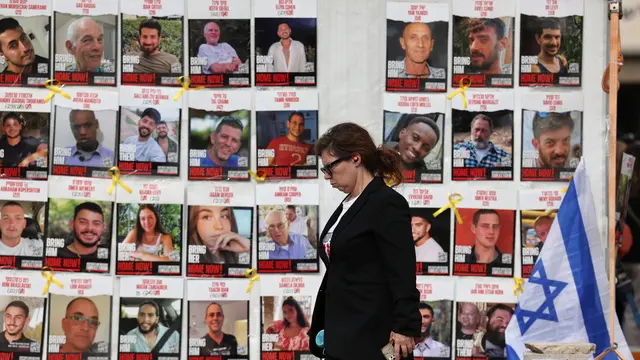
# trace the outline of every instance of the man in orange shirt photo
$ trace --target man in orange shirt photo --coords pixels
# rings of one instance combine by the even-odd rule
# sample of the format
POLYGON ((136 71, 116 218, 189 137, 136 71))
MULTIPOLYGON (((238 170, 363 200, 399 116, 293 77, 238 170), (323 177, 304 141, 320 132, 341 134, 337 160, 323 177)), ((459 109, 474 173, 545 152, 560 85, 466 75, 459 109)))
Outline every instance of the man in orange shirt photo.
POLYGON ((300 112, 292 112, 286 122, 288 131, 287 135, 275 138, 270 141, 266 149, 274 150, 275 156, 269 158, 269 166, 296 166, 305 165, 307 156, 311 154, 312 145, 303 142, 302 137, 305 127, 305 120, 304 115, 300 112))

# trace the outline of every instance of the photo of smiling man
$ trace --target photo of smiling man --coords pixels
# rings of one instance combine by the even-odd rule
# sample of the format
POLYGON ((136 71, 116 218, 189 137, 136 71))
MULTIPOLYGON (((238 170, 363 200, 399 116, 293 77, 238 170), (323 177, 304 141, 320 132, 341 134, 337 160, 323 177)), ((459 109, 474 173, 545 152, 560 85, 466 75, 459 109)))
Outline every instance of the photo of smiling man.
MULTIPOLYGON (((30 356, 38 356, 41 352, 42 348, 41 346, 44 332, 43 325, 45 313, 46 299, 33 297, 20 296, 0 295, 0 310, 2 318, 4 330, 0 333, 0 354, 8 353, 11 359, 22 360, 26 360, 30 356)), ((15 288, 5 290, 16 290, 15 288)))
POLYGON ((50 43, 48 31, 50 24, 50 16, 40 16, 10 17, 0 16, 0 57, 4 59, 0 64, 0 86, 42 86, 50 77, 49 55, 50 43))

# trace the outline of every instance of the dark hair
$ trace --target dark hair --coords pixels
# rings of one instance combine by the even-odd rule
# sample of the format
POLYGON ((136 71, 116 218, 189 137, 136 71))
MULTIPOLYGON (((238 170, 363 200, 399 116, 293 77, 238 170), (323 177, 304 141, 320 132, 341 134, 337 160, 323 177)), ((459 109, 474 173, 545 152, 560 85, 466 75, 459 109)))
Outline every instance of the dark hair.
POLYGON ((488 214, 493 214, 499 217, 499 215, 497 211, 492 209, 480 209, 476 211, 473 216, 473 223, 474 227, 478 223, 480 216, 488 214))
POLYGON ((514 310, 510 307, 506 305, 502 304, 496 304, 487 311, 486 315, 490 320, 496 310, 503 310, 508 312, 512 315, 514 314, 514 310))
POLYGON ((149 117, 155 121, 156 125, 161 121, 161 115, 156 109, 152 108, 146 108, 142 113, 140 117, 141 119, 145 117, 149 117))
POLYGON ((162 121, 164 120, 160 121, 156 124, 159 126, 160 125, 167 125, 166 121, 162 121))
POLYGON ((564 113, 550 112, 536 112, 536 113, 532 122, 532 128, 533 134, 535 139, 539 139, 541 134, 545 132, 550 131, 558 130, 564 127, 568 127, 572 132, 574 128, 574 122, 569 112, 564 113))
POLYGON ((434 315, 434 311, 432 307, 429 304, 421 302, 420 304, 419 302, 419 309, 426 309, 430 311, 432 318, 434 315))
POLYGON ((15 300, 11 302, 5 307, 5 311, 10 307, 14 307, 22 309, 27 317, 29 316, 29 309, 27 305, 22 301, 18 300, 15 300))
POLYGON ((148 305, 150 305, 154 308, 156 312, 156 316, 160 316, 159 310, 159 306, 155 302, 151 300, 147 300, 139 305, 139 311, 143 306, 148 305))
POLYGON ((95 114, 93 110, 77 109, 72 109, 69 114, 69 119, 71 123, 73 119, 73 115, 80 112, 89 112, 93 114, 94 121, 97 121, 95 114))
POLYGON ((396 186, 403 181, 402 172, 399 167, 401 162, 400 155, 394 150, 388 147, 382 146, 377 147, 367 130, 355 123, 348 122, 333 126, 318 139, 315 145, 315 154, 321 154, 324 150, 337 157, 344 157, 359 154, 363 165, 370 173, 380 176, 392 186, 396 186))
MULTIPOLYGON (((20 23, 16 20, 14 18, 8 17, 9 18, 0 19, 0 34, 1 34, 8 30, 13 30, 21 27, 20 23)), ((1 50, 1 42, 0 44, 0 52, 1 50)))
POLYGON ((22 119, 20 115, 14 112, 10 112, 6 114, 5 114, 2 120, 2 122, 3 126, 5 122, 9 119, 13 119, 17 121, 22 125, 22 119))
POLYGON ((301 117, 304 122, 305 120, 305 118, 302 112, 296 111, 295 111, 291 113, 290 114, 287 121, 291 121, 291 120, 293 116, 297 116, 301 117))
MULTIPOLYGON (((300 327, 309 327, 309 323, 308 323, 301 306, 293 297, 289 296, 283 301, 282 307, 286 306, 290 306, 295 308, 296 312, 296 321, 300 327)), ((290 323, 285 319, 284 320, 285 327, 289 327, 290 323)))
POLYGON ((101 207, 95 203, 93 202, 85 202, 76 206, 74 210, 74 214, 73 219, 75 219, 80 211, 85 210, 87 210, 95 213, 99 213, 104 219, 104 215, 101 207))
POLYGON ((471 126, 473 126, 473 123, 478 120, 482 120, 488 122, 490 127, 490 130, 493 130, 493 123, 492 119, 488 116, 484 114, 478 114, 471 120, 470 125, 471 126))
POLYGON ((23 209, 24 209, 22 205, 19 203, 15 201, 9 201, 5 203, 0 208, 0 210, 3 209, 8 206, 17 206, 23 209))
POLYGON ((486 27, 491 27, 495 29, 496 35, 498 40, 505 37, 506 30, 506 26, 504 22, 499 18, 473 18, 468 21, 467 28, 467 33, 473 33, 485 30, 486 27))
POLYGON ((158 31, 158 36, 161 36, 161 25, 158 20, 152 18, 148 18, 141 22, 139 26, 139 34, 141 34, 141 30, 144 28, 155 29, 158 31))
POLYGON ((232 117, 224 117, 218 124, 216 127, 215 132, 217 133, 221 130, 222 126, 228 126, 241 130, 242 132, 244 127, 243 127, 242 123, 238 120, 232 117))
POLYGON ((542 35, 544 29, 561 30, 561 26, 558 20, 554 18, 542 18, 544 19, 540 20, 539 26, 536 35, 542 35))
MULTIPOLYGON (((204 242, 198 233, 197 226, 199 214, 207 207, 205 206, 191 206, 189 210, 188 227, 188 245, 194 245, 205 246, 204 242)), ((204 261, 202 262, 209 264, 217 264, 221 263, 226 264, 237 264, 239 260, 239 256, 238 253, 225 250, 220 250, 214 254, 207 248, 206 253, 200 256, 204 261)), ((230 231, 237 234, 238 232, 238 226, 234 211, 232 207, 226 207, 229 211, 230 231)))
POLYGON ((155 215, 156 221, 154 231, 155 231, 161 234, 167 234, 162 228, 161 224, 161 220, 158 213, 157 209, 151 204, 141 204, 137 212, 135 230, 136 228, 136 249, 141 245, 145 230, 142 227, 140 220, 140 215, 142 211, 146 209, 150 211, 155 215))
POLYGON ((407 123, 407 124, 405 128, 407 128, 413 124, 422 123, 430 127, 434 132, 436 136, 436 143, 439 141, 440 137, 440 131, 435 121, 427 117, 423 116, 417 116, 413 118, 407 123))
POLYGON ((287 204, 286 209, 290 209, 294 211, 295 213, 296 207, 293 205, 288 205, 287 204))

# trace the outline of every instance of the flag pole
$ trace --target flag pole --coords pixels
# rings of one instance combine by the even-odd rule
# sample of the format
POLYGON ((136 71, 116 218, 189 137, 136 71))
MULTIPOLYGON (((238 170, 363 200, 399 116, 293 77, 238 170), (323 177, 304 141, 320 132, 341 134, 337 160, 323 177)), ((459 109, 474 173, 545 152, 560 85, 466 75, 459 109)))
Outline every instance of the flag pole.
POLYGON ((616 321, 615 302, 615 293, 616 285, 615 268, 617 257, 616 220, 616 174, 617 154, 616 150, 617 140, 617 98, 619 86, 619 80, 618 73, 620 70, 622 59, 620 44, 619 24, 621 16, 621 0, 608 0, 609 30, 609 64, 607 68, 608 74, 605 72, 605 77, 608 75, 608 90, 603 81, 603 90, 608 93, 609 115, 608 148, 609 155, 608 178, 608 238, 609 260, 609 298, 610 304, 609 335, 612 348, 615 349, 615 325, 616 321))

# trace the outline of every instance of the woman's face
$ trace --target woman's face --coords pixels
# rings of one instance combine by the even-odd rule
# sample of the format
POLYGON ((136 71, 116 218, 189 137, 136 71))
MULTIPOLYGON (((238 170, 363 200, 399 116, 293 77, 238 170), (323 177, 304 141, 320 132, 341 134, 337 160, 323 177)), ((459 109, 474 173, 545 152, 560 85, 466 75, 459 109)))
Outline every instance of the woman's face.
POLYGON ((154 231, 157 219, 152 211, 148 209, 143 209, 140 213, 140 223, 145 232, 152 232, 154 231))
POLYGON ((288 321, 289 323, 293 324, 297 322, 297 312, 295 307, 288 305, 284 305, 283 308, 283 315, 284 319, 288 321))
POLYGON ((209 206, 211 207, 203 207, 199 212, 196 218, 196 227, 199 237, 206 243, 214 241, 221 233, 231 231, 231 209, 227 207, 209 206))
POLYGON ((347 194, 351 192, 354 188, 358 173, 357 168, 354 164, 353 158, 349 157, 340 161, 339 158, 325 151, 321 152, 322 166, 330 168, 331 174, 332 175, 324 174, 324 179, 330 182, 331 186, 347 194))

